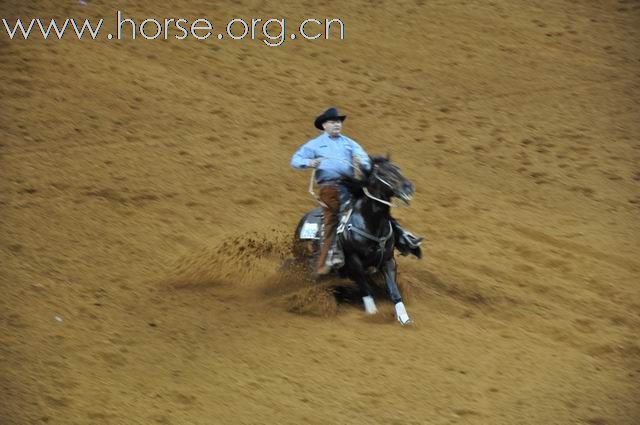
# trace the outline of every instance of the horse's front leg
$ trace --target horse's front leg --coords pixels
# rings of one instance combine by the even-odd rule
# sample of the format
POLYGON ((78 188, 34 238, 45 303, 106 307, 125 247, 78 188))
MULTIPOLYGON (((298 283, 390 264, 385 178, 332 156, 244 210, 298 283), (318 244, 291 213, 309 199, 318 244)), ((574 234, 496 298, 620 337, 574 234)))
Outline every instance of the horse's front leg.
POLYGON ((396 281, 397 267, 395 259, 392 257, 384 263, 382 269, 385 279, 390 297, 395 306, 396 316, 399 322, 403 325, 409 325, 413 322, 408 315, 404 304, 396 281))
POLYGON ((347 257, 346 265, 348 269, 348 272, 352 279, 357 283, 362 297, 365 310, 367 314, 374 314, 378 311, 372 295, 372 291, 367 279, 363 265, 358 256, 354 254, 347 257))

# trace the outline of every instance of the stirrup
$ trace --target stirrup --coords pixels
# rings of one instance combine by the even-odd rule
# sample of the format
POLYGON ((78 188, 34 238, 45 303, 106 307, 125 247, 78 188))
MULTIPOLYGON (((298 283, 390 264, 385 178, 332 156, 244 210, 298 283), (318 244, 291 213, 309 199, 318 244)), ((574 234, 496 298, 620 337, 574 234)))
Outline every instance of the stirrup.
POLYGON ((327 265, 335 269, 337 269, 341 267, 345 264, 345 260, 344 253, 340 246, 337 234, 334 239, 333 243, 329 251, 328 256, 326 262, 327 265))
POLYGON ((425 237, 419 237, 405 230, 401 236, 406 242, 410 248, 416 248, 420 246, 424 238, 425 237))
POLYGON ((401 233, 398 237, 396 247, 402 256, 407 256, 411 254, 420 259, 422 258, 422 254, 421 245, 424 238, 423 237, 419 237, 401 228, 400 229, 401 233))
POLYGON ((332 249, 329 253, 328 257, 326 261, 326 264, 333 268, 338 268, 342 267, 345 263, 345 259, 342 250, 334 249, 332 249))

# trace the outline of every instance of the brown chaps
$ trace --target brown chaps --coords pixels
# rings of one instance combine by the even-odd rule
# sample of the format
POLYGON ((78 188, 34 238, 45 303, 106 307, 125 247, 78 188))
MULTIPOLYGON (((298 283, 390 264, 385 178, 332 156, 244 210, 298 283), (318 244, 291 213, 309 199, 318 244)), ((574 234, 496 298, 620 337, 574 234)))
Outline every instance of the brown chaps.
POLYGON ((324 231, 320 254, 318 263, 318 267, 322 267, 326 262, 329 251, 332 246, 334 241, 340 207, 340 190, 338 186, 333 184, 320 185, 319 194, 320 200, 327 206, 323 208, 324 231))

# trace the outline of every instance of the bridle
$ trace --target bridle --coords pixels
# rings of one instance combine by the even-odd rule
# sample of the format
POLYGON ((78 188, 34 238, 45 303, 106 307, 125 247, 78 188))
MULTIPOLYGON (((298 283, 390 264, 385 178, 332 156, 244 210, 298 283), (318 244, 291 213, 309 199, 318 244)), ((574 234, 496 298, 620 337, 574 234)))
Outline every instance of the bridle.
MULTIPOLYGON (((367 197, 390 207, 394 207, 398 208, 405 207, 408 205, 395 204, 390 201, 386 201, 382 199, 376 197, 370 194, 370 193, 366 187, 363 187, 363 191, 367 197)), ((377 170, 375 170, 373 177, 386 186, 392 191, 394 190, 393 186, 388 182, 379 176, 377 170)))

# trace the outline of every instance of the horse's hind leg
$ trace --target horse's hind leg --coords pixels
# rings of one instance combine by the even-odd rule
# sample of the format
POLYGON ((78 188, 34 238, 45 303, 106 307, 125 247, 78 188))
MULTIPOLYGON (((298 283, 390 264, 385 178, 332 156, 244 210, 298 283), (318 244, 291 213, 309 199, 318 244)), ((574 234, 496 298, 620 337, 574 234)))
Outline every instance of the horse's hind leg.
POLYGON ((412 323, 412 321, 408 315, 401 296, 396 280, 397 270, 397 266, 394 258, 390 258, 383 266, 383 272, 391 300, 395 304, 396 316, 399 322, 403 325, 407 325, 412 323))
POLYGON ((346 265, 348 269, 349 276, 354 280, 355 280, 360 290, 365 310, 369 314, 373 314, 377 313, 377 308, 375 304, 370 286, 360 259, 354 255, 348 256, 346 265))

